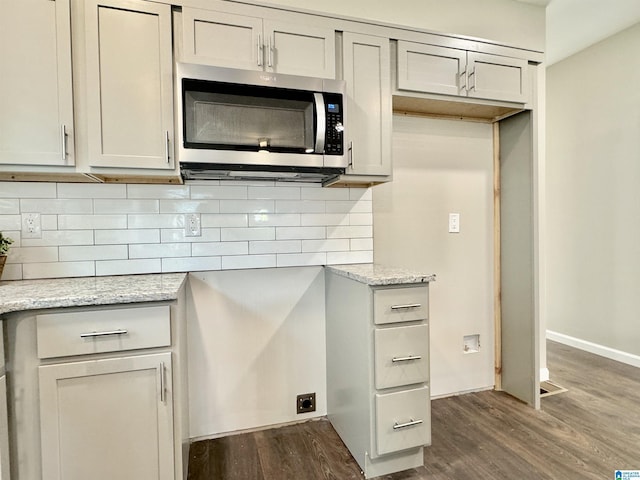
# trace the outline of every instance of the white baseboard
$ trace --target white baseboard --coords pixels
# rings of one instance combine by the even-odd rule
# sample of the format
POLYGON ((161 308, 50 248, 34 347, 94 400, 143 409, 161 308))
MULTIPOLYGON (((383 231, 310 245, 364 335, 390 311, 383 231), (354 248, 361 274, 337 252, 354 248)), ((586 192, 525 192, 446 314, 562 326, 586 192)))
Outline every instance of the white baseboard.
POLYGON ((592 353, 636 367, 640 367, 640 356, 621 351, 580 339, 548 330, 546 332, 546 338, 550 340, 592 353))

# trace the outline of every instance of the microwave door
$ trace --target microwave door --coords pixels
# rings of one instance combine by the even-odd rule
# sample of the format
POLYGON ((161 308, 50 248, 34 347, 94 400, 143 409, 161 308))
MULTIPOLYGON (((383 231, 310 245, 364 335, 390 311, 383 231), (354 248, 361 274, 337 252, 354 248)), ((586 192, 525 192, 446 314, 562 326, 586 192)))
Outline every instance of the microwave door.
POLYGON ((326 122, 324 96, 320 93, 313 93, 316 115, 315 124, 316 128, 315 153, 321 154, 324 153, 325 144, 326 122))

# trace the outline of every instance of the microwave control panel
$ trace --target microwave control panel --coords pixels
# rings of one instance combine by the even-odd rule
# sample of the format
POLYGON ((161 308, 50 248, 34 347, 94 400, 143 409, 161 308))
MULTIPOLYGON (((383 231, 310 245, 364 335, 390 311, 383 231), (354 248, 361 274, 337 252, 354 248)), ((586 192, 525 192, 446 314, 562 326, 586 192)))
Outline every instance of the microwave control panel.
POLYGON ((343 146, 344 142, 343 137, 344 127, 342 103, 342 95, 336 94, 330 94, 324 93, 326 116, 325 154, 332 155, 343 155, 343 146))

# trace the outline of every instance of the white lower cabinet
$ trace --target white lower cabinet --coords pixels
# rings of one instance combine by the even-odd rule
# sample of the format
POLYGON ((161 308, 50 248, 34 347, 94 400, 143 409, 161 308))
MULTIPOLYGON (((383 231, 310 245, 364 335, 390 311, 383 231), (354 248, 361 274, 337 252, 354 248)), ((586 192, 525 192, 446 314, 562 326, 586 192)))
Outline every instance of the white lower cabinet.
POLYGON ((171 352, 156 354, 48 365, 39 367, 41 439, 42 443, 42 480, 83 480, 89 477, 95 480, 157 480, 170 480, 174 474, 173 449, 173 425, 171 385, 171 352))
POLYGON ((327 391, 327 404, 328 418, 363 471, 366 479, 421 466, 423 462, 423 446, 431 444, 431 431, 429 366, 428 284, 414 284, 374 286, 327 271, 326 275, 327 391))
POLYGON ((7 403, 7 394, 6 375, 2 375, 0 378, 0 480, 10 480, 9 461, 9 447, 8 426, 7 403))

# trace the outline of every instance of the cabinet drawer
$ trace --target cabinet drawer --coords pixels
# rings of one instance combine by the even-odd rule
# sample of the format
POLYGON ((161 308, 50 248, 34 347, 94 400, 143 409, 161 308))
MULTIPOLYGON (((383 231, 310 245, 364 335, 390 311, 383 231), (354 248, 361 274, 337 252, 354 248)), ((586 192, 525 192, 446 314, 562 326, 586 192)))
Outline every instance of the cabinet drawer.
POLYGON ((387 388, 425 382, 429 380, 429 328, 427 324, 422 325, 398 327, 375 330, 375 384, 377 389, 387 388))
POLYGON ((422 320, 428 318, 428 290, 426 285, 424 286, 374 290, 374 324, 382 324, 422 320))
POLYGON ((169 346, 171 341, 170 328, 170 307, 166 305, 159 306, 104 310, 82 311, 37 315, 37 343, 38 357, 42 359, 47 358, 120 351, 156 347, 169 346))
POLYGON ((387 394, 376 394, 375 398, 376 410, 376 446, 377 454, 381 455, 430 444, 431 438, 430 399, 428 386, 422 388, 387 394))

